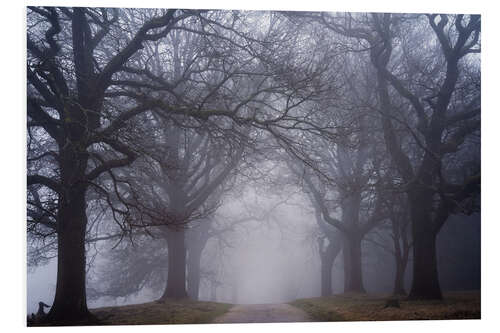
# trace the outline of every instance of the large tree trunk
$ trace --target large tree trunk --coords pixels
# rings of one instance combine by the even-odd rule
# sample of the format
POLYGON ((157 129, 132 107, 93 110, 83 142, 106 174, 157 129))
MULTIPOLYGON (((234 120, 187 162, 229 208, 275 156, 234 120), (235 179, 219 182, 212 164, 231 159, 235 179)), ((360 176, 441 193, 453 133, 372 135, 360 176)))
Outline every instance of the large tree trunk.
POLYGON ((437 266, 436 245, 436 238, 437 234, 432 220, 430 214, 431 201, 432 197, 425 191, 412 192, 409 196, 413 238, 413 277, 412 286, 409 295, 409 299, 442 299, 442 295, 439 282, 437 266))
POLYGON ((342 205, 342 219, 347 226, 347 230, 343 232, 343 245, 344 267, 344 292, 350 292, 363 293, 365 292, 362 281, 361 254, 361 240, 363 236, 359 230, 358 232, 360 207, 362 199, 360 191, 353 191, 352 192, 342 193, 344 198, 342 205))
MULTIPOLYGON (((59 194, 59 200, 57 221, 58 251, 58 260, 56 290, 54 301, 46 319, 50 321, 67 322, 74 322, 87 321, 94 318, 88 310, 86 300, 86 259, 85 242, 87 221, 86 210, 86 193, 87 185, 85 175, 89 155, 81 144, 85 139, 85 129, 78 123, 69 122, 65 128, 69 138, 67 145, 60 148, 60 172, 61 182, 64 192, 59 194)), ((75 119, 82 121, 82 114, 74 111, 75 119)))
MULTIPOLYGON (((438 276, 436 256, 436 231, 430 214, 432 206, 433 193, 430 189, 432 185, 432 180, 438 167, 435 163, 434 156, 426 156, 419 173, 415 175, 409 159, 400 148, 394 128, 389 117, 383 117, 382 120, 385 142, 392 159, 398 167, 398 171, 407 182, 411 181, 417 184, 407 191, 410 209, 412 227, 413 249, 413 280, 408 299, 442 299, 438 276)), ((380 69, 378 73, 379 95, 382 107, 387 111, 392 110, 388 92, 388 84, 380 69)), ((373 62, 378 69, 387 66, 388 58, 380 63, 373 62)))
POLYGON ((394 256, 396 268, 394 279, 394 284, 393 295, 407 295, 404 287, 404 277, 407 265, 408 259, 409 246, 408 241, 406 235, 406 227, 402 227, 402 221, 396 217, 393 217, 392 222, 393 237, 394 247, 394 256))
POLYGON ((85 238, 87 219, 86 212, 85 187, 81 186, 68 191, 67 195, 60 204, 58 219, 59 223, 58 230, 58 258, 57 281, 55 298, 47 317, 47 321, 70 321, 75 322, 88 320, 93 318, 87 308, 85 283, 86 277, 85 238))
POLYGON ((354 233, 344 235, 344 245, 343 249, 344 253, 344 292, 348 292, 365 293, 365 291, 362 280, 362 273, 361 250, 361 237, 355 233, 354 233))
POLYGON ((167 234, 168 256, 168 270, 166 287, 160 300, 164 300, 168 298, 180 299, 189 297, 186 291, 186 259, 185 236, 185 231, 181 229, 182 230, 170 230, 167 234))
POLYGON ((321 253, 320 257, 321 263, 321 296, 332 296, 332 268, 335 260, 341 248, 338 244, 333 244, 331 240, 327 247, 325 251, 321 253))
POLYGON ((201 258, 203 247, 199 246, 199 244, 192 244, 189 249, 188 253, 187 262, 187 270, 188 276, 187 281, 187 285, 189 297, 195 300, 198 300, 199 296, 200 274, 201 258))
POLYGON ((208 219, 195 228, 191 229, 186 235, 187 249, 188 247, 187 258, 187 288, 189 297, 195 300, 199 300, 199 294, 201 267, 201 258, 205 247, 210 237, 209 234, 209 229, 212 221, 208 219))
POLYGON ((396 269, 393 294, 396 295, 406 295, 406 291, 404 287, 404 276, 406 269, 407 262, 405 261, 401 258, 396 258, 396 269))
POLYGON ((323 297, 332 295, 332 271, 333 259, 332 261, 325 259, 321 259, 321 296, 323 297))

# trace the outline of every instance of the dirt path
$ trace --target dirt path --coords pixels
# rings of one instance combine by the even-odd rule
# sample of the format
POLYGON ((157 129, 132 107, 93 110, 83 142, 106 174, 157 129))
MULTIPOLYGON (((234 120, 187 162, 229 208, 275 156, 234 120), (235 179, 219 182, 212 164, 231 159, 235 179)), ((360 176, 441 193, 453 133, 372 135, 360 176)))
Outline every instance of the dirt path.
POLYGON ((282 322, 304 322, 311 321, 305 312, 288 304, 251 304, 249 305, 235 305, 225 314, 215 319, 214 323, 259 323, 282 322))

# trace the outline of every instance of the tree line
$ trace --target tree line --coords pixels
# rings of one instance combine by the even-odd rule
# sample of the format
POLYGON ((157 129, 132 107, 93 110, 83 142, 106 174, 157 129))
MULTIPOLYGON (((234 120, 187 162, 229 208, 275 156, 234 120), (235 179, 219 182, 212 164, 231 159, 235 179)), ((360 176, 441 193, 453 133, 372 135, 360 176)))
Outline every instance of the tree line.
MULTIPOLYGON (((318 240, 323 295, 331 294, 331 269, 336 256, 343 254, 345 291, 364 292, 361 244, 372 230, 385 227, 391 235, 396 270, 394 294, 405 293, 403 279, 410 255, 414 267, 409 299, 442 299, 436 260, 436 236, 452 214, 472 214, 480 209, 480 71, 481 19, 479 15, 271 12, 212 10, 27 7, 27 197, 28 263, 36 265, 57 256, 57 281, 55 298, 47 319, 53 321, 77 321, 89 319, 86 282, 89 247, 109 238, 125 243, 114 271, 137 275, 135 288, 139 288, 153 269, 165 284, 161 300, 168 298, 199 297, 200 259, 208 240, 233 230, 240 223, 272 217, 272 209, 255 209, 231 224, 217 225, 217 208, 249 182, 267 182, 285 189, 291 184, 308 198, 322 236, 318 240), (279 164, 280 174, 261 171, 279 164)), ((118 295, 131 284, 108 288, 108 295, 118 295)))

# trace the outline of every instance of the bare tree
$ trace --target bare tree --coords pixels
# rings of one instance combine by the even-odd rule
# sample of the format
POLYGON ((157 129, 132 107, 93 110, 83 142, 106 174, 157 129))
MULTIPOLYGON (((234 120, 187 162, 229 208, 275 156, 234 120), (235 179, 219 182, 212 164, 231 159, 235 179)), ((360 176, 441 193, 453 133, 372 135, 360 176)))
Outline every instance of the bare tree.
MULTIPOLYGON (((254 58, 265 58, 268 64, 278 64, 273 50, 293 41, 289 36, 280 42, 282 36, 273 27, 280 24, 275 18, 268 29, 244 33, 247 22, 227 11, 206 12, 187 10, 118 10, 114 9, 30 7, 28 11, 28 133, 39 141, 49 141, 39 146, 44 149, 28 159, 51 164, 54 168, 40 169, 28 166, 28 186, 42 186, 47 202, 57 200, 57 212, 51 211, 55 216, 58 244, 58 284, 55 300, 47 318, 51 320, 77 320, 89 318, 85 295, 85 272, 86 192, 105 174, 116 168, 128 165, 140 154, 127 144, 125 126, 140 114, 154 110, 164 115, 183 114, 205 121, 210 117, 223 116, 238 122, 267 128, 284 121, 282 116, 270 117, 259 111, 259 103, 248 104, 270 90, 268 81, 272 82, 275 96, 289 96, 285 107, 263 102, 261 106, 276 113, 287 113, 308 96, 315 71, 297 78, 283 79, 285 73, 290 73, 294 58, 282 62, 280 67, 267 66, 266 75, 255 74, 254 58), (191 52, 194 61, 200 59, 194 67, 188 66, 188 71, 180 73, 181 80, 175 80, 179 73, 169 76, 165 68, 151 72, 142 55, 145 49, 162 49, 156 45, 174 31, 186 31, 193 35, 203 36, 201 46, 207 46, 216 39, 220 40, 206 53, 191 52), (237 84, 227 82, 231 76, 249 74, 255 78, 257 85, 243 96, 234 93, 238 88, 237 84), (207 82, 199 81, 207 71, 213 72, 229 66, 231 71, 222 73, 217 81, 207 82), (222 109, 212 109, 214 101, 220 100, 224 88, 230 105, 222 109), (234 49, 244 50, 247 57, 230 61, 230 56, 234 49), (101 149, 115 154, 102 154, 101 149), (301 84, 290 88, 294 81, 301 84)), ((40 204, 37 209, 48 208, 48 204, 40 204)), ((175 45, 170 55, 176 55, 175 45)), ((223 132, 224 128, 218 125, 219 130, 223 132)))
POLYGON ((30 7, 28 11, 28 61, 27 65, 28 83, 28 94, 27 105, 29 134, 34 128, 40 136, 51 143, 48 150, 30 158, 53 164, 53 172, 29 169, 33 171, 28 173, 28 186, 42 186, 56 196, 57 208, 55 216, 58 246, 58 267, 56 296, 47 319, 71 321, 89 319, 85 294, 85 235, 87 223, 86 206, 86 191, 99 176, 115 168, 130 164, 138 154, 125 145, 119 136, 124 124, 136 115, 151 109, 151 105, 134 101, 120 101, 120 108, 112 108, 107 91, 113 84, 113 79, 145 44, 156 41, 169 34, 175 24, 197 13, 191 11, 159 10, 149 17, 145 15, 140 18, 126 39, 119 26, 124 15, 137 16, 134 10, 125 11, 109 9, 30 7), (96 151, 90 152, 95 146, 105 146, 114 150, 120 157, 107 160, 96 151))
POLYGON ((316 209, 316 221, 323 234, 322 236, 318 237, 318 249, 321 265, 321 296, 332 296, 332 273, 333 265, 338 255, 342 249, 342 240, 340 234, 329 229, 330 226, 323 220, 321 212, 316 209))
POLYGON ((410 206, 413 241, 413 282, 409 297, 413 299, 442 299, 438 278, 435 241, 436 236, 450 214, 470 211, 471 201, 479 189, 480 175, 479 170, 460 179, 452 179, 445 173, 447 161, 470 143, 470 138, 480 132, 480 87, 477 80, 478 62, 473 60, 473 54, 480 52, 480 15, 428 15, 421 17, 385 14, 359 15, 346 14, 334 16, 320 15, 324 25, 336 32, 366 43, 370 53, 370 59, 377 72, 379 107, 387 149, 405 184, 410 206), (404 38, 414 31, 415 27, 426 27, 434 34, 414 44, 404 38), (397 130, 402 126, 406 132, 403 138, 397 130), (410 155, 409 145, 418 153, 410 155), (398 94, 396 99, 389 86, 398 94), (405 138, 411 138, 405 147, 405 138))
MULTIPOLYGON (((287 178, 276 174, 286 163, 295 181, 299 179, 315 210, 316 220, 323 236, 317 241, 322 267, 322 295, 331 294, 331 267, 340 249, 339 234, 332 231, 332 225, 342 236, 345 291, 364 292, 362 268, 362 240, 385 220, 390 221, 396 267, 394 293, 403 293, 403 276, 413 243, 413 278, 410 299, 441 299, 436 256, 436 236, 451 214, 477 212, 480 187, 480 71, 481 17, 476 15, 433 15, 250 12, 215 10, 134 9, 29 7, 27 37, 27 161, 28 264, 37 265, 57 257, 57 290, 47 321, 70 323, 96 319, 87 310, 86 271, 93 263, 88 246, 102 240, 114 239, 142 243, 148 257, 148 236, 165 258, 162 273, 154 273, 156 281, 167 280, 162 298, 198 297, 202 273, 201 256, 208 241, 228 230, 217 230, 215 212, 235 182, 254 181, 275 185, 287 178), (411 221, 411 238, 407 234, 406 214, 411 221)), ((144 272, 129 290, 140 290, 150 275, 144 272)), ((136 248, 125 242, 119 252, 126 254, 136 248)), ((111 296, 121 294, 116 288, 107 286, 111 296)), ((214 272, 212 279, 215 287, 220 281, 214 272)), ((130 260, 139 260, 139 253, 130 260)))
POLYGON ((381 193, 384 209, 387 215, 387 223, 381 226, 374 233, 375 238, 368 235, 368 240, 394 256, 395 269, 393 295, 407 295, 404 284, 405 273, 408 265, 412 245, 409 210, 406 194, 395 184, 399 177, 391 176, 388 182, 394 182, 384 184, 385 190, 381 193), (393 244, 386 244, 390 242, 393 244), (388 236, 389 240, 385 236, 388 236))

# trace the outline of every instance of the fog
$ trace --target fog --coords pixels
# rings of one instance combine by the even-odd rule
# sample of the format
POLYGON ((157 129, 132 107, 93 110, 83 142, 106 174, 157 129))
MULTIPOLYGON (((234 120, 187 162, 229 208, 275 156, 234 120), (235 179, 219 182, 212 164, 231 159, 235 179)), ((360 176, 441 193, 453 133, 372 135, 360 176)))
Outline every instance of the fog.
MULTIPOLYGON (((350 13, 75 7, 27 7, 27 215, 28 309, 30 325, 100 323, 112 318, 95 308, 143 303, 165 312, 180 301, 193 306, 188 313, 229 304, 267 304, 290 320, 310 320, 304 309, 295 311, 290 302, 315 297, 314 306, 326 301, 375 299, 397 308, 400 301, 432 302, 450 298, 450 291, 466 291, 467 311, 442 309, 429 318, 424 310, 415 319, 476 317, 480 314, 481 110, 481 16, 456 14, 350 13)), ((162 313, 161 322, 172 323, 185 317, 162 313)), ((333 309, 318 311, 330 315, 324 320, 337 320, 333 309)), ((218 312, 212 308, 204 319, 209 323, 218 312)), ((137 322, 150 323, 151 318, 141 315, 137 322)))
MULTIPOLYGON (((264 221, 247 221, 225 237, 222 262, 217 263, 219 269, 217 279, 222 283, 217 289, 217 301, 239 304, 277 303, 288 302, 300 297, 311 297, 319 294, 319 283, 317 251, 314 236, 315 227, 314 216, 304 203, 304 199, 297 195, 289 199, 293 205, 282 204, 273 211, 273 219, 264 221), (299 203, 304 208, 298 208, 299 203)), ((57 266, 53 259, 47 265, 39 267, 28 273, 28 313, 36 312, 39 300, 48 303, 54 298, 57 266)), ((230 201, 219 208, 221 214, 227 219, 237 219, 241 203, 247 201, 262 208, 265 203, 271 206, 280 200, 275 197, 258 196, 253 189, 247 189, 245 196, 235 201, 230 201)), ((159 294, 145 288, 141 292, 123 298, 119 297, 112 299, 106 297, 90 301, 89 306, 93 308, 102 306, 132 304, 151 301, 159 294)), ((202 259, 208 265, 212 263, 221 241, 213 238, 208 244, 202 259)), ((200 299, 210 300, 210 284, 201 284, 200 299)), ((97 269, 105 263, 99 255, 92 265, 97 269)), ((102 248, 109 248, 106 243, 102 248)))
MULTIPOLYGON (((210 282, 202 279, 199 299, 238 304, 286 303, 301 298, 317 297, 321 295, 320 264, 316 239, 319 234, 312 208, 305 198, 299 194, 288 196, 284 204, 277 195, 269 196, 256 193, 263 192, 250 187, 246 189, 245 195, 237 200, 228 199, 219 209, 226 219, 238 219, 242 203, 249 202, 258 207, 270 206, 280 203, 273 211, 273 218, 265 221, 249 221, 242 224, 225 237, 224 241, 213 239, 209 241, 202 257, 202 266, 207 272, 216 266, 218 284, 214 300, 210 282), (216 255, 221 257, 214 262, 216 255), (223 254, 215 253, 222 250, 223 254)), ((472 216, 454 216, 438 236, 437 242, 441 284, 444 291, 465 290, 472 290, 480 288, 480 216, 476 214, 472 216)), ((366 258, 363 262, 364 284, 369 293, 391 294, 395 267, 392 254, 380 246, 368 241, 363 243, 362 248, 366 258)), ((47 264, 30 270, 27 279, 28 313, 36 313, 39 300, 50 304, 50 300, 55 296, 57 263, 53 260, 47 264)), ((161 291, 144 288, 140 292, 117 298, 102 297, 88 301, 89 308, 145 303, 156 299, 161 295, 161 291)), ((342 294, 344 286, 343 263, 340 254, 336 259, 332 268, 332 288, 334 294, 342 294)), ((91 278, 103 279, 94 271, 102 265, 106 264, 99 253, 93 264, 91 278)), ((407 290, 411 284, 411 264, 405 275, 405 284, 407 290)), ((114 242, 108 242, 102 248, 108 248, 114 242)))

